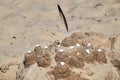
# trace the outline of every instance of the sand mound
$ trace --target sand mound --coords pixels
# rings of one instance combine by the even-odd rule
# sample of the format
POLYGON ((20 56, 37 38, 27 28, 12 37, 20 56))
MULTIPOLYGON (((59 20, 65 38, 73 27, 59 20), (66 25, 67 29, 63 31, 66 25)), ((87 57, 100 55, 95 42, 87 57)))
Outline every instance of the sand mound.
MULTIPOLYGON (((108 39, 110 38, 106 36, 101 34, 92 33, 81 33, 84 34, 85 35, 80 35, 82 34, 78 32, 77 33, 73 33, 71 36, 67 37, 60 42, 62 43, 54 45, 56 42, 51 44, 47 47, 41 48, 43 47, 37 46, 33 49, 35 50, 25 54, 24 68, 23 66, 22 68, 22 72, 19 71, 19 73, 17 76, 20 76, 24 78, 24 77, 27 78, 23 80, 30 79, 26 76, 30 76, 32 75, 30 69, 31 71, 32 67, 30 67, 36 63, 37 64, 36 68, 37 67, 44 70, 45 68, 46 75, 50 77, 48 78, 51 80, 60 80, 58 79, 67 80, 83 80, 87 79, 87 78, 83 72, 85 71, 84 68, 88 65, 90 64, 95 66, 96 63, 96 66, 105 65, 109 66, 108 65, 110 64, 109 61, 107 54, 112 51, 111 46, 113 46, 114 44, 111 45, 111 39, 108 39), (75 70, 73 69, 78 69, 78 71, 84 71, 79 73, 75 70), (74 43, 74 45, 72 41, 76 41, 74 43), (25 73, 23 72, 24 70, 25 72, 25 73), (72 36, 75 35, 74 37, 72 36), (26 70, 27 68, 27 72, 26 70)), ((111 61, 113 65, 119 69, 119 61, 115 62, 117 61, 113 61, 115 60, 111 61)), ((93 73, 94 73, 95 76, 97 74, 94 72, 90 72, 88 71, 87 75, 91 77, 92 80, 92 77, 93 73)), ((41 77, 34 76, 33 79, 38 79, 41 77)), ((105 76, 100 79, 104 78, 105 80, 106 76, 105 76)), ((21 78, 19 77, 18 80, 20 79, 21 80, 21 78)), ((35 70, 35 67, 34 68, 35 70)), ((107 71, 106 72, 107 74, 107 71)))

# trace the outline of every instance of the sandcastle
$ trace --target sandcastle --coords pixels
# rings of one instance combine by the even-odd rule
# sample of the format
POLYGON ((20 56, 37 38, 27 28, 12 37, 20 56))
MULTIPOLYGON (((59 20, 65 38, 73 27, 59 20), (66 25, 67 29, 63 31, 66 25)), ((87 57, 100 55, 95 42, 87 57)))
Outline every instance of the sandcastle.
MULTIPOLYGON (((36 47, 32 50, 25 54, 24 67, 25 68, 29 68, 34 64, 36 63, 38 66, 39 67, 47 68, 49 69, 48 73, 51 72, 50 76, 51 75, 54 75, 55 80, 64 79, 64 80, 68 80, 68 75, 69 76, 71 76, 73 73, 75 77, 81 74, 76 74, 73 70, 72 72, 72 68, 76 68, 80 69, 84 67, 86 63, 87 64, 105 64, 107 63, 106 50, 111 50, 111 46, 107 44, 111 44, 111 42, 107 36, 101 34, 91 33, 87 33, 76 32, 67 37, 57 44, 58 42, 59 41, 55 41, 55 42, 51 44, 46 47, 41 47, 40 45, 36 45, 36 47), (72 41, 74 41, 74 45, 73 43, 72 41), (104 41, 101 40, 105 39, 104 40, 104 41), (105 41, 107 42, 104 42, 105 41), (52 67, 54 68, 51 68, 52 67)), ((83 80, 85 79, 80 76, 80 79, 73 79, 76 80, 83 80)), ((69 80, 73 80, 71 79, 73 78, 69 79, 69 80)))
MULTIPOLYGON (((87 79, 79 73, 78 73, 73 69, 83 70, 85 67, 87 63, 87 65, 89 64, 98 65, 107 64, 110 62, 117 68, 120 73, 119 62, 119 60, 114 60, 117 59, 119 59, 119 55, 118 58, 113 58, 115 57, 118 55, 114 53, 113 53, 113 49, 111 49, 111 46, 115 46, 116 47, 115 45, 111 44, 112 43, 110 37, 107 36, 102 34, 91 33, 87 33, 75 32, 76 33, 72 33, 72 34, 61 41, 58 40, 44 47, 43 47, 40 45, 36 45, 34 49, 27 52, 24 56, 23 67, 22 69, 20 68, 22 71, 17 75, 19 76, 26 77, 22 75, 26 73, 31 74, 31 73, 26 72, 26 70, 31 71, 31 68, 33 68, 33 70, 36 68, 40 69, 47 70, 46 73, 50 78, 51 74, 53 76, 52 79, 49 78, 49 80, 84 80, 87 79), (74 43, 74 45, 72 41, 76 41, 74 43), (36 63, 38 65, 35 67, 36 63), (32 67, 34 66, 35 68, 32 67), (113 56, 111 55, 115 55, 113 56), (109 60, 108 58, 109 56, 109 60)), ((19 80, 23 80, 21 79, 16 79, 19 80)), ((35 78, 36 79, 37 75, 35 78)), ((93 71, 92 73, 94 73, 93 71)), ((46 80, 48 80, 47 78, 46 80)))
MULTIPOLYGON (((29 51, 25 54, 23 65, 24 65, 21 71, 17 76, 18 79, 16 80, 24 80, 23 78, 25 78, 27 73, 25 70, 28 70, 28 74, 29 74, 29 68, 33 67, 33 69, 37 68, 38 71, 40 69, 46 70, 47 73, 45 74, 52 78, 44 79, 47 80, 90 80, 85 78, 87 77, 82 76, 81 73, 77 73, 74 69, 76 69, 80 70, 86 66, 86 64, 107 64, 108 62, 107 53, 113 51, 115 46, 115 37, 110 37, 106 35, 104 35, 100 33, 88 32, 90 33, 84 32, 85 33, 79 32, 75 32, 70 35, 70 36, 64 37, 66 38, 61 41, 57 40, 52 43, 51 44, 44 47, 40 45, 36 45, 36 46, 33 50, 29 51), (37 67, 35 65, 33 64, 37 64, 37 67), (24 74, 26 74, 26 75, 22 75, 24 74), (21 78, 20 78, 21 76, 23 77, 21 78), (52 75, 53 77, 50 76, 52 75)), ((62 16, 63 17, 67 32, 68 32, 68 26, 64 15, 59 5, 58 6, 59 11, 62 16)), ((115 66, 119 68, 119 64, 113 64, 114 60, 110 62, 115 66)), ((39 80, 39 77, 34 75, 33 80, 35 79, 39 80)), ((92 76, 94 72, 91 72, 93 73, 89 75, 92 76)), ((30 74, 32 75, 31 72, 30 74)), ((28 79, 25 79, 26 80, 28 79)))

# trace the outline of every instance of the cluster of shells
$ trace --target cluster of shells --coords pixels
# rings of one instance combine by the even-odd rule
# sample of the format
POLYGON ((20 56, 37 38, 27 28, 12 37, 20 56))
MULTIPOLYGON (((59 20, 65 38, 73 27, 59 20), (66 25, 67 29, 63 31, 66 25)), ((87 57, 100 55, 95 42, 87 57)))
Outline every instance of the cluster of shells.
POLYGON ((55 79, 56 80, 64 78, 66 80, 66 79, 73 80, 72 77, 74 77, 74 80, 83 80, 80 75, 74 73, 70 68, 80 68, 84 67, 85 63, 97 63, 101 64, 103 63, 107 63, 106 53, 105 49, 106 50, 110 47, 109 44, 110 44, 109 39, 107 39, 104 35, 100 34, 90 33, 82 33, 78 32, 76 33, 70 34, 72 35, 65 38, 65 39, 61 41, 57 40, 53 43, 45 47, 41 47, 40 45, 36 45, 36 46, 33 51, 29 51, 25 54, 24 59, 25 57, 24 64, 25 68, 29 68, 32 65, 36 63, 40 67, 44 67, 44 68, 55 65, 54 66, 53 70, 50 71, 51 74, 54 75, 55 79), (101 40, 104 39, 104 41, 101 40), (54 64, 52 63, 55 62, 54 64))

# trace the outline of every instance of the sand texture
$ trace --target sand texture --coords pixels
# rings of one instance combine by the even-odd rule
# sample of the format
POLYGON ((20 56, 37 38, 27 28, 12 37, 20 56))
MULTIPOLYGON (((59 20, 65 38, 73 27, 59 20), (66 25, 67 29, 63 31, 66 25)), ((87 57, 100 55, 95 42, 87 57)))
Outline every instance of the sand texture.
POLYGON ((18 0, 0 0, 0 80, 120 80, 120 0, 58 0, 18 0), (60 5, 66 17, 68 24, 69 28, 69 32, 67 34, 64 24, 59 15, 57 7, 58 3, 60 5), (78 42, 81 46, 82 44, 82 48, 78 50, 71 48, 77 44, 78 42), (60 40, 61 45, 58 49, 55 40, 60 40), (59 50, 65 49, 65 54, 59 54, 59 50), (103 52, 100 54, 95 51, 101 48, 103 52), (86 45, 91 42, 92 46, 90 48, 86 45), (42 47, 41 48, 35 49, 38 44, 42 47), (66 62, 62 67, 60 64, 61 62, 66 62), (33 53, 26 53, 31 50, 33 53), (86 49, 89 49, 90 53, 86 51, 86 49), (46 46, 48 46, 47 50, 43 50, 46 49, 46 46), (69 56, 70 60, 67 60, 69 56))

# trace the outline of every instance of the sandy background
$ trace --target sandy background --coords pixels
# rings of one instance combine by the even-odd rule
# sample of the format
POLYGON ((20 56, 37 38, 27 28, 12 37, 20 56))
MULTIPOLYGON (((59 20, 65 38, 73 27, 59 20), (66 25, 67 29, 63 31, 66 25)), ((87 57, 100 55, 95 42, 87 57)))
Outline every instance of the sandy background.
POLYGON ((16 75, 10 76, 11 71, 14 75, 17 69, 17 64, 21 62, 23 59, 23 54, 24 54, 29 50, 33 49, 36 44, 41 44, 39 45, 45 46, 58 39, 58 40, 62 40, 66 35, 66 33, 64 25, 59 16, 58 10, 56 4, 60 4, 66 17, 69 27, 69 34, 76 31, 87 32, 91 32, 91 31, 99 33, 103 33, 107 35, 120 35, 120 0, 58 0, 60 1, 52 0, 0 0, 0 66, 5 65, 11 63, 16 63, 15 65, 8 73, 4 74, 0 73, 0 79, 8 77, 10 77, 11 80, 15 80, 16 75))

